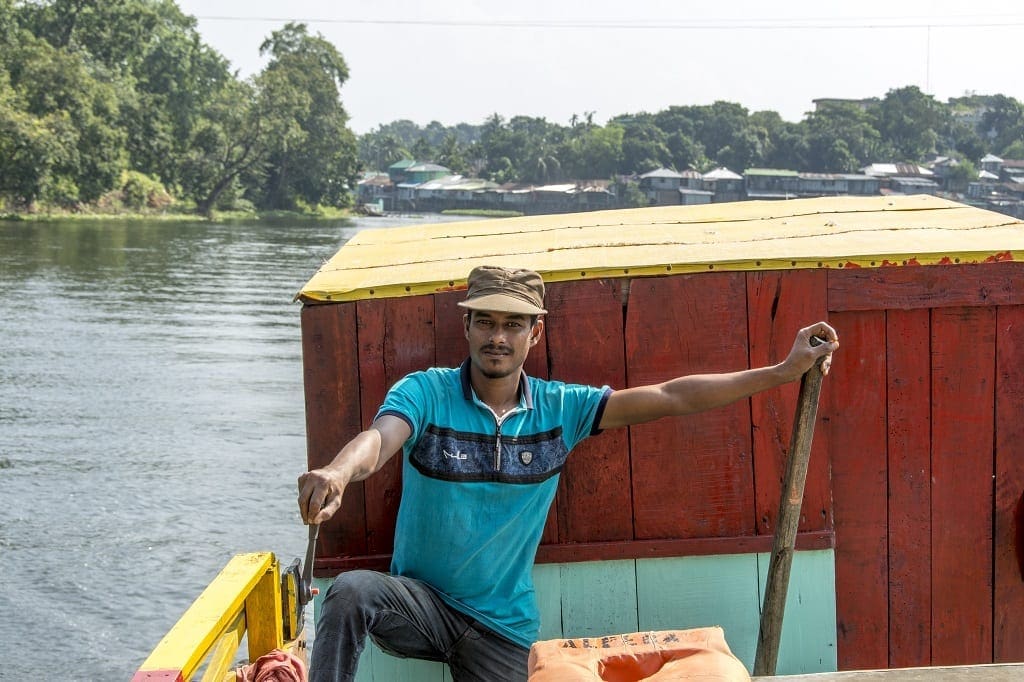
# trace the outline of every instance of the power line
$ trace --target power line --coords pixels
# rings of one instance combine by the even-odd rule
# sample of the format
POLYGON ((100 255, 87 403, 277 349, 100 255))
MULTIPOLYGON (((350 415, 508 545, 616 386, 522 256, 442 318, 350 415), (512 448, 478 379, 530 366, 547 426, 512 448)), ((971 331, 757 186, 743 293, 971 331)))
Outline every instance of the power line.
POLYGON ((832 19, 808 19, 803 21, 766 19, 756 20, 733 20, 633 22, 617 20, 613 21, 500 20, 390 19, 316 18, 214 15, 196 15, 197 19, 211 21, 324 24, 466 28, 557 29, 673 30, 833 30, 963 28, 986 28, 1024 25, 1024 15, 988 15, 982 20, 975 15, 942 17, 942 19, 910 17, 856 19, 848 23, 832 19))

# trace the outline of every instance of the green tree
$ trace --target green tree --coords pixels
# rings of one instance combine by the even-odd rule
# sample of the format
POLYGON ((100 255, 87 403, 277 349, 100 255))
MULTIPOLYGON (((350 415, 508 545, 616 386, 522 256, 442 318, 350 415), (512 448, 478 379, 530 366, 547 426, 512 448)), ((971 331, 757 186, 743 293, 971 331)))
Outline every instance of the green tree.
POLYGON ((41 131, 51 132, 59 144, 44 144, 51 164, 39 167, 39 175, 49 178, 39 186, 48 188, 50 199, 66 205, 94 200, 114 186, 126 165, 125 134, 118 125, 119 104, 124 88, 97 64, 89 60, 87 54, 58 49, 44 41, 25 36, 14 53, 7 56, 10 85, 25 112, 40 121, 39 140, 50 137, 41 131))
POLYGON ((717 101, 710 106, 697 108, 698 122, 696 139, 700 141, 715 164, 727 166, 739 172, 748 167, 760 165, 762 154, 760 139, 750 128, 747 109, 733 102, 717 101))
POLYGON ((186 195, 194 200, 198 211, 208 217, 227 195, 233 198, 241 192, 240 180, 245 176, 260 175, 267 156, 267 145, 263 135, 263 127, 254 89, 248 82, 232 82, 219 90, 203 109, 202 114, 193 127, 181 165, 180 174, 186 195))
POLYGON ((441 140, 438 151, 437 160, 438 163, 452 170, 453 173, 464 175, 468 173, 469 167, 462 146, 459 142, 454 132, 448 132, 445 137, 441 140))
POLYGON ((408 158, 413 158, 411 153, 406 149, 395 135, 387 134, 380 139, 380 146, 381 162, 380 169, 384 170, 398 161, 408 158))
POLYGON ((533 182, 547 182, 560 176, 565 164, 561 157, 564 134, 562 129, 542 118, 518 116, 507 122, 496 113, 484 122, 480 130, 480 141, 475 154, 483 160, 482 175, 498 182, 520 181, 533 182))
POLYGON ((960 159, 958 164, 949 169, 946 176, 946 188, 951 191, 962 192, 966 192, 969 182, 978 179, 978 173, 976 168, 972 162, 966 159, 960 159))
POLYGON ((799 123, 783 122, 779 128, 773 132, 770 147, 766 151, 764 161, 765 167, 802 171, 812 169, 815 165, 807 160, 811 157, 810 145, 808 139, 808 127, 805 121, 799 123))
POLYGON ((414 159, 425 162, 434 162, 436 156, 434 147, 429 143, 425 137, 419 137, 410 150, 414 159))
POLYGON ((845 103, 824 103, 806 117, 804 126, 807 140, 805 164, 801 169, 810 171, 850 173, 877 159, 871 158, 881 151, 881 135, 874 127, 868 114, 856 105, 845 103))
POLYGON ((358 164, 355 137, 347 126, 348 117, 341 103, 339 91, 348 77, 348 68, 340 53, 323 36, 311 36, 304 24, 290 23, 274 33, 261 45, 260 54, 270 56, 270 62, 255 80, 259 91, 258 104, 267 155, 267 173, 259 203, 269 208, 294 208, 298 200, 312 204, 326 203, 340 205, 349 200, 349 189, 354 187, 358 164))
POLYGON ((1002 95, 995 95, 989 99, 987 111, 983 114, 981 126, 991 137, 993 149, 998 150, 997 154, 1003 155, 1010 145, 1024 138, 1024 106, 1016 99, 1002 95))
POLYGON ((683 170, 690 168, 701 170, 710 170, 711 164, 705 153, 703 146, 682 132, 675 132, 668 136, 666 143, 670 154, 671 165, 678 170, 683 170))
POLYGON ((185 16, 172 0, 51 0, 24 6, 24 22, 33 32, 59 51, 85 55, 123 85, 119 94, 119 127, 125 134, 130 165, 169 184, 180 184, 179 170, 196 126, 209 102, 219 96, 220 89, 234 82, 224 58, 201 42, 194 18, 185 16))
POLYGON ((581 126, 581 130, 568 141, 566 148, 566 158, 563 162, 563 166, 567 172, 568 177, 579 179, 611 178, 621 165, 623 150, 622 145, 624 134, 622 126, 613 123, 604 127, 593 125, 581 126))
POLYGON ((621 173, 643 173, 661 167, 673 165, 673 155, 668 144, 669 139, 665 132, 654 123, 653 117, 646 113, 633 116, 622 116, 614 118, 610 123, 622 126, 623 130, 621 166, 616 170, 621 173))
POLYGON ((390 165, 404 158, 413 158, 412 153, 405 147, 400 139, 394 133, 386 132, 384 125, 379 128, 363 135, 358 138, 358 148, 359 160, 365 168, 381 171, 386 171, 390 165))
POLYGON ((1015 141, 1001 151, 1001 157, 1005 159, 1024 160, 1024 138, 1015 141))
POLYGON ((908 86, 889 91, 883 99, 869 110, 870 118, 885 142, 890 145, 898 161, 919 162, 936 152, 941 130, 949 129, 951 114, 949 110, 931 96, 924 94, 917 86, 908 86))
POLYGON ((73 186, 69 188, 67 179, 61 180, 55 176, 56 169, 69 165, 74 157, 76 136, 68 118, 61 113, 53 113, 40 117, 30 114, 10 84, 8 74, 0 70, 0 198, 22 208, 29 207, 37 200, 58 195, 64 190, 75 196, 77 192, 73 186))
POLYGON ((949 152, 958 154, 967 159, 980 160, 986 153, 987 146, 984 141, 974 128, 959 121, 953 120, 951 126, 946 135, 946 144, 949 152))

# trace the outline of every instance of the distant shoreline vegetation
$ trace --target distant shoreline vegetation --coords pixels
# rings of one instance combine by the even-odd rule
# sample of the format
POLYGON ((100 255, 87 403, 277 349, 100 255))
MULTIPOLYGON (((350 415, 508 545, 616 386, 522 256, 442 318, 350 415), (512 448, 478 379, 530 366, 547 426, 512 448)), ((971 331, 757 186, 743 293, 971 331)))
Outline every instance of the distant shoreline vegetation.
POLYGON ((0 223, 31 222, 62 222, 66 221, 79 222, 157 222, 180 223, 210 222, 221 223, 244 222, 284 223, 293 222, 307 222, 350 220, 354 217, 350 210, 331 207, 316 207, 309 210, 215 211, 207 215, 201 215, 192 210, 139 211, 97 212, 55 210, 36 212, 5 212, 0 209, 0 223))
POLYGON ((878 98, 814 100, 803 120, 791 123, 772 111, 751 111, 735 102, 675 105, 661 111, 620 113, 601 126, 588 111, 561 124, 541 117, 492 115, 480 124, 393 121, 357 137, 350 128, 340 92, 351 74, 338 48, 302 23, 287 23, 255 45, 267 65, 252 78, 240 79, 224 56, 203 42, 195 21, 170 0, 121 0, 117 3, 0 0, 0 215, 158 215, 194 212, 198 217, 215 218, 238 211, 251 216, 274 210, 309 214, 307 207, 353 208, 357 185, 365 171, 383 171, 404 159, 430 161, 460 175, 502 185, 550 185, 572 181, 634 178, 659 168, 705 172, 722 167, 741 173, 749 168, 797 170, 812 173, 853 173, 873 163, 922 163, 936 155, 956 160, 959 184, 978 176, 974 163, 990 154, 1006 159, 1024 159, 1024 104, 1010 96, 969 94, 940 102, 914 85, 893 89, 878 98))
POLYGON ((444 215, 475 216, 482 217, 494 218, 517 217, 521 217, 525 214, 519 211, 507 210, 485 209, 447 209, 440 212, 444 215))

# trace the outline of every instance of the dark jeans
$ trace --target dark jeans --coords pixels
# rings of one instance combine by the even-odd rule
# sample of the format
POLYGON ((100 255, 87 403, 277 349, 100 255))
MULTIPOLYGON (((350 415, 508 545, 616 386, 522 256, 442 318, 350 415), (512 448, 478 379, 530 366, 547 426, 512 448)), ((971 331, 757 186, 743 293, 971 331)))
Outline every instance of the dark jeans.
POLYGON ((382 650, 393 655, 448 663, 454 682, 480 681, 485 682, 523 681, 527 679, 528 650, 500 636, 471 618, 449 607, 424 583, 413 579, 370 571, 358 570, 340 574, 326 593, 316 626, 309 680, 313 682, 353 680, 368 633, 382 650))

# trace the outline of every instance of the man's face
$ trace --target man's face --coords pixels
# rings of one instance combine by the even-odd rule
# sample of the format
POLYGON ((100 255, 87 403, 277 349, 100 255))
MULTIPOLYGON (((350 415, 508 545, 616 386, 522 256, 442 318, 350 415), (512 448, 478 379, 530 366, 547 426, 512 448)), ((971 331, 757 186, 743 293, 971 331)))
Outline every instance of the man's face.
POLYGON ((538 320, 531 326, 531 316, 523 314, 473 310, 464 316, 465 332, 468 341, 471 361, 486 378, 501 378, 519 372, 527 357, 530 348, 538 342, 543 326, 543 320, 538 320))

